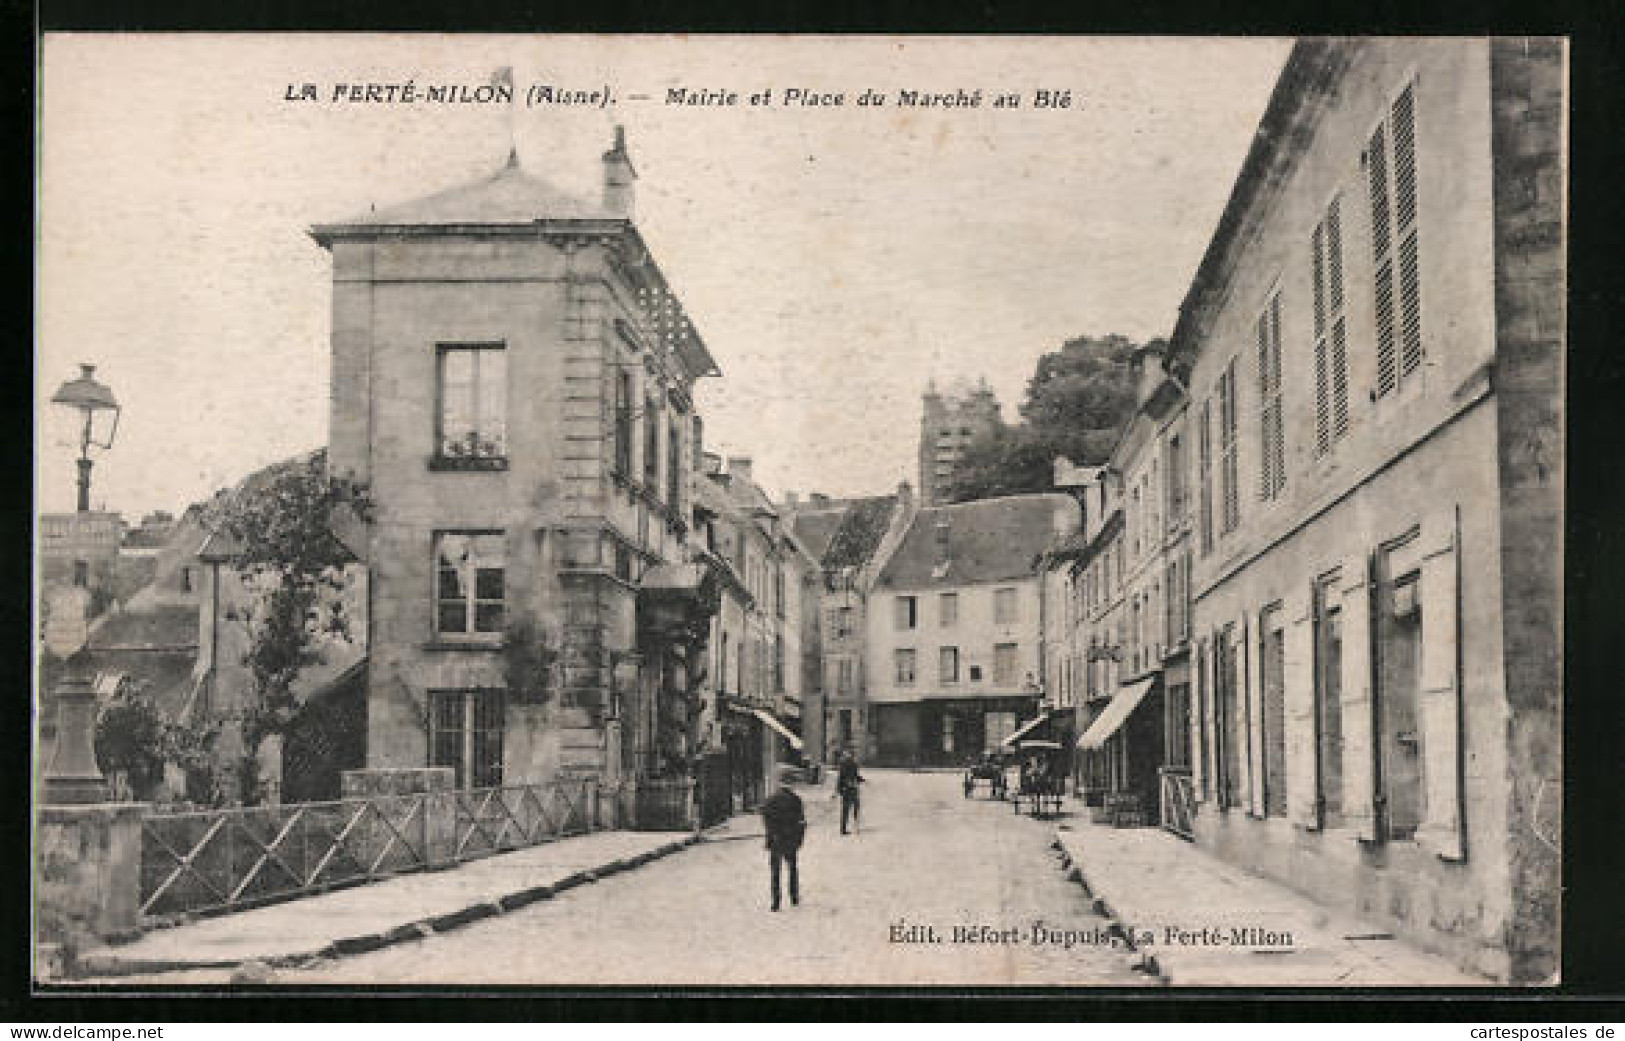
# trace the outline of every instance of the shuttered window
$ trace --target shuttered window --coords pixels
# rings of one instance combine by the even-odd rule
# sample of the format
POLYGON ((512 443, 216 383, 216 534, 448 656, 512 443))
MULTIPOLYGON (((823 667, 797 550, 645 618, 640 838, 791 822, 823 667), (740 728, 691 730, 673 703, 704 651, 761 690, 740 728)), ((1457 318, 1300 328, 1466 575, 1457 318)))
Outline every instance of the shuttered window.
POLYGON ((1261 666, 1260 675, 1260 727, 1264 815, 1272 817, 1285 816, 1287 812, 1288 790, 1286 742, 1285 639, 1283 611, 1277 607, 1265 611, 1260 619, 1261 666))
POLYGON ((1240 519, 1236 438, 1237 425, 1235 379, 1235 359, 1231 358, 1219 380, 1218 391, 1220 402, 1220 483, 1221 529, 1226 535, 1237 527, 1240 519))
POLYGON ((1396 391, 1405 379, 1419 370, 1422 358, 1419 246, 1417 223, 1417 177, 1414 85, 1408 85, 1393 102, 1387 119, 1375 129, 1364 156, 1371 213, 1377 360, 1377 395, 1383 396, 1396 391))
POLYGON ((1281 385, 1281 348, 1280 295, 1275 292, 1257 320, 1256 331, 1259 399, 1260 403, 1260 498, 1265 501, 1273 500, 1279 495, 1285 484, 1284 443, 1281 385))
POLYGON ((1211 551, 1213 542, 1212 434, 1211 411, 1211 397, 1202 403, 1199 421, 1199 456, 1200 476, 1199 533, 1202 555, 1206 555, 1211 551))
POLYGON ((1314 359, 1316 422, 1316 455, 1325 455, 1349 428, 1347 342, 1343 272, 1341 198, 1334 198, 1329 205, 1325 217, 1311 236, 1314 292, 1314 359))

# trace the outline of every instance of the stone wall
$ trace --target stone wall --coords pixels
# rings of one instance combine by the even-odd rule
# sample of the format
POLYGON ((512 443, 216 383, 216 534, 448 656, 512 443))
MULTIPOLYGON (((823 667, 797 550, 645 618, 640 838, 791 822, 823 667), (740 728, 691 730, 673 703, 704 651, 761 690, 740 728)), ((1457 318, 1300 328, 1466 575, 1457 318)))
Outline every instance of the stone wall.
POLYGON ((1562 497, 1565 468, 1563 402, 1566 341, 1566 284, 1565 43, 1556 39, 1505 39, 1491 44, 1495 193, 1497 355, 1494 376, 1501 420, 1498 433, 1506 682, 1510 716, 1507 731, 1510 793, 1507 825, 1513 907, 1507 938, 1516 982, 1554 982, 1558 966, 1562 782, 1562 497))
POLYGON ((90 938, 104 938, 134 931, 139 925, 139 873, 141 853, 141 818, 148 808, 143 804, 42 805, 38 808, 36 885, 37 937, 42 943, 74 945, 90 938))

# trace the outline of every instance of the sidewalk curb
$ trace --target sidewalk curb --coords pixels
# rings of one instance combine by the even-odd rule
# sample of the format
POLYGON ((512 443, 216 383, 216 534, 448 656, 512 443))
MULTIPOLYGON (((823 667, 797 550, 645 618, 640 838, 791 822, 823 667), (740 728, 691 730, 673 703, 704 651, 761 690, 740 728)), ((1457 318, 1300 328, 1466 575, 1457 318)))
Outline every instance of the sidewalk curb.
POLYGON ((1077 883, 1091 902, 1091 909, 1110 923, 1108 931, 1120 938, 1128 951, 1139 956, 1133 968, 1146 973, 1163 986, 1171 986, 1173 981, 1154 955, 1140 951, 1133 942, 1133 924, 1122 917, 1088 881, 1081 862, 1075 861, 1063 842, 1060 828, 1056 827, 1051 847, 1058 855, 1060 870, 1066 873, 1067 880, 1077 883))
POLYGON ((482 920, 502 915, 553 897, 570 889, 633 869, 678 852, 704 840, 698 832, 683 839, 667 843, 640 854, 618 858, 593 868, 579 871, 552 882, 532 886, 489 899, 483 899, 460 909, 410 921, 383 931, 338 938, 315 950, 258 958, 191 960, 170 959, 156 960, 122 959, 107 949, 91 952, 78 959, 63 980, 93 976, 140 976, 180 971, 237 969, 257 962, 273 969, 297 969, 314 962, 336 960, 442 934, 482 920))

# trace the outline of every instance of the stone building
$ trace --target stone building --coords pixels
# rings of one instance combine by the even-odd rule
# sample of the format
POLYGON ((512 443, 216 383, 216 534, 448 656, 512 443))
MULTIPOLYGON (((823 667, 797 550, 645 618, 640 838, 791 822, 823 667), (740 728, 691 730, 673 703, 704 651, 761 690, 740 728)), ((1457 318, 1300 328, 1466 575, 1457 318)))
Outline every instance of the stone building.
POLYGON ((707 662, 696 687, 706 706, 698 722, 695 754, 725 753, 737 808, 752 807, 766 792, 774 763, 791 760, 809 744, 807 691, 802 663, 806 636, 804 591, 815 577, 816 563, 796 539, 790 524, 755 482, 751 459, 731 456, 724 471, 721 458, 705 452, 695 492, 696 536, 706 559, 720 577, 720 607, 712 621, 707 662))
POLYGON ((1166 370, 1160 349, 1146 348, 1134 360, 1138 383, 1137 407, 1103 467, 1064 473, 1085 500, 1086 524, 1082 538, 1045 558, 1046 613, 1063 616, 1059 649, 1049 655, 1064 698, 1058 703, 1072 708, 1080 792, 1095 803, 1111 803, 1126 812, 1123 819, 1166 823, 1188 834, 1188 799, 1175 807, 1163 804, 1186 796, 1185 787, 1173 788, 1165 799, 1163 774, 1188 769, 1190 711, 1189 496, 1187 411, 1182 384, 1166 370), (1080 687, 1082 697, 1064 697, 1080 687))
POLYGON ((984 378, 975 388, 947 394, 940 394, 933 381, 924 393, 918 455, 920 501, 923 506, 932 506, 947 502, 959 465, 969 443, 1001 424, 1000 405, 984 378))
POLYGON ((521 167, 516 154, 489 176, 418 200, 311 229, 333 264, 330 470, 369 486, 374 516, 352 542, 370 572, 367 769, 373 773, 447 767, 462 787, 546 780, 565 774, 643 780, 683 770, 670 730, 691 717, 718 595, 715 576, 695 558, 691 538, 694 462, 700 430, 692 399, 695 382, 719 370, 633 222, 635 171, 620 131, 603 158, 602 196, 576 200, 521 167))
POLYGON ((878 733, 869 707, 866 644, 869 603, 879 571, 907 530, 918 505, 906 481, 895 495, 838 500, 815 494, 805 503, 793 500, 786 504, 797 537, 818 562, 815 590, 819 655, 816 664, 823 715, 822 742, 818 745, 827 761, 848 750, 864 761, 876 755, 878 733))
POLYGON ((1040 578, 1034 567, 1039 555, 1080 525, 1078 502, 1065 494, 1046 493, 1003 497, 916 510, 896 548, 884 561, 869 596, 866 617, 867 695, 875 737, 874 760, 882 765, 960 765, 999 745, 1025 721, 1036 718, 1042 695, 1040 578))
POLYGON ((1294 47, 1178 318, 1167 369, 1188 390, 1195 527, 1192 572, 1195 698, 1190 760, 1196 841, 1221 856, 1391 927, 1396 933, 1500 980, 1547 981, 1556 971, 1562 773, 1560 739, 1562 380, 1565 343, 1565 51, 1561 40, 1302 41, 1294 47))

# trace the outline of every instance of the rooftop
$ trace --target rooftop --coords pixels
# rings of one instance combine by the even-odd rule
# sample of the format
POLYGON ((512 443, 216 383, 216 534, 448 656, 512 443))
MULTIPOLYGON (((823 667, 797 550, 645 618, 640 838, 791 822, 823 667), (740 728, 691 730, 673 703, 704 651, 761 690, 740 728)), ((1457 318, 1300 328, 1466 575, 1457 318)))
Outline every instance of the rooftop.
POLYGON ((320 239, 323 228, 476 226, 528 224, 540 219, 581 219, 610 216, 596 206, 566 193, 521 166, 515 151, 500 169, 477 180, 315 229, 320 239))
POLYGON ((929 588, 1034 577, 1037 557, 1056 544, 1058 520, 1067 528, 1078 525, 1078 505, 1065 494, 1039 493, 995 498, 921 509, 879 578, 881 585, 897 588, 929 588))

